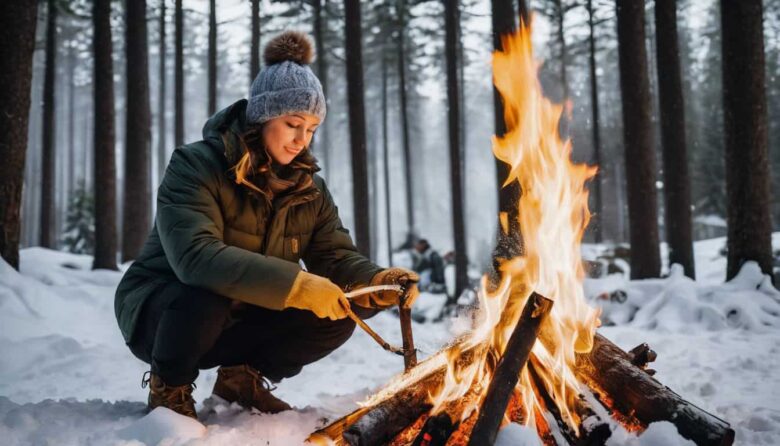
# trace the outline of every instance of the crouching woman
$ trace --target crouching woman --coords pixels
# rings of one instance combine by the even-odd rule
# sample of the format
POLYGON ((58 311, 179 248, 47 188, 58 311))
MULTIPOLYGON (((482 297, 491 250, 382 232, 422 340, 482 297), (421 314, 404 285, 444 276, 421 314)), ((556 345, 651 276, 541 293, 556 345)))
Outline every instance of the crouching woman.
POLYGON ((211 117, 203 128, 203 140, 176 149, 158 191, 156 223, 141 253, 125 274, 116 291, 115 310, 122 333, 133 354, 151 366, 147 379, 150 409, 161 405, 187 416, 196 417, 192 388, 200 369, 219 367, 213 393, 228 401, 269 413, 287 410, 290 406, 270 393, 271 384, 299 373, 303 366, 319 360, 346 342, 356 327, 345 311, 350 305, 357 314, 367 316, 398 303, 398 292, 385 291, 369 295, 359 302, 346 300, 344 290, 379 284, 409 285, 419 280, 413 272, 397 268, 382 269, 358 253, 340 217, 309 148, 315 130, 326 116, 326 106, 320 83, 309 67, 314 53, 307 35, 287 31, 271 41, 264 51, 266 66, 252 83, 250 100, 241 100, 211 117))

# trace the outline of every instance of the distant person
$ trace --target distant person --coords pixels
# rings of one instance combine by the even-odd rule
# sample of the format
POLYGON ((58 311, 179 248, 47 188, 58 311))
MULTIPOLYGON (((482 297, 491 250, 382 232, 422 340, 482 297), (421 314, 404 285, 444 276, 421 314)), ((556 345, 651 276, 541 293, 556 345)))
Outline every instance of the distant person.
POLYGON ((413 270, 420 275, 420 280, 419 287, 421 291, 426 291, 434 293, 439 293, 446 292, 446 288, 444 274, 444 261, 437 251, 432 248, 429 242, 425 239, 420 239, 414 244, 413 255, 413 270))
POLYGON ((211 117, 203 128, 204 139, 175 149, 158 191, 156 223, 141 253, 125 274, 116 291, 115 311, 123 336, 133 354, 150 365, 148 408, 163 406, 188 417, 196 417, 192 388, 200 369, 219 367, 213 395, 269 414, 290 409, 290 405, 271 394, 273 383, 298 374, 305 365, 322 359, 348 340, 356 325, 348 316, 348 309, 367 316, 399 303, 399 292, 383 290, 348 301, 344 290, 374 285, 414 285, 418 274, 401 268, 381 268, 359 253, 342 224, 332 197, 318 171, 310 146, 315 131, 326 116, 326 103, 319 80, 308 66, 314 56, 311 42, 303 33, 287 32, 271 40, 265 49, 265 66, 253 82, 249 100, 241 100, 211 117), (309 271, 301 269, 301 259, 309 271))

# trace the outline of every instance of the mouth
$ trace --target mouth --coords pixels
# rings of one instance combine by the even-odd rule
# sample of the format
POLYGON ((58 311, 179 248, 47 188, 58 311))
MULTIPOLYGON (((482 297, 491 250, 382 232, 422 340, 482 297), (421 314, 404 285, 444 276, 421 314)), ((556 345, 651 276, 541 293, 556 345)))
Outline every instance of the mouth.
POLYGON ((291 154, 296 155, 302 151, 303 150, 302 148, 298 148, 298 149, 285 146, 284 148, 285 150, 286 151, 291 154))

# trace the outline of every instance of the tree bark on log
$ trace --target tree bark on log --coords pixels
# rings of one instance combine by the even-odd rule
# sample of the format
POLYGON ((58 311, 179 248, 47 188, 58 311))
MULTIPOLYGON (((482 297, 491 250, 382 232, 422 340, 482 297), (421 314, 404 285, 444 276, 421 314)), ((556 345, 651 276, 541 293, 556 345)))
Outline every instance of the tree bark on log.
POLYGON ((639 368, 632 364, 632 357, 603 336, 597 334, 594 338, 594 345, 589 353, 577 355, 575 373, 580 380, 596 392, 606 396, 610 399, 612 408, 627 417, 634 418, 645 426, 656 421, 669 421, 675 425, 682 436, 693 441, 698 445, 726 446, 733 444, 735 432, 728 423, 710 414, 689 402, 639 368))

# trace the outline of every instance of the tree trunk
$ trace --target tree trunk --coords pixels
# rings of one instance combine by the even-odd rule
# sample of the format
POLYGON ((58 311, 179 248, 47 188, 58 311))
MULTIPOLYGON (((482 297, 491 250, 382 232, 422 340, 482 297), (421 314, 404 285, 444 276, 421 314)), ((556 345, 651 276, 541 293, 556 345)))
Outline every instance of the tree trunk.
POLYGON ((765 274, 772 274, 771 222, 770 213, 770 185, 765 84, 765 68, 761 0, 721 0, 723 99, 726 158, 727 217, 728 229, 727 245, 728 251, 727 281, 735 276, 745 261, 756 261, 765 274))
POLYGON ((216 0, 210 0, 209 29, 208 42, 208 115, 211 116, 216 112, 217 104, 217 34, 216 11, 216 0))
MULTIPOLYGON (((522 237, 520 231, 518 207, 521 191, 517 181, 504 185, 509 173, 509 165, 495 158, 498 199, 499 223, 497 234, 497 242, 493 252, 493 271, 497 272, 502 259, 508 259, 518 256, 521 252, 522 237)), ((515 13, 512 0, 491 0, 493 43, 495 51, 503 51, 503 46, 500 38, 502 34, 512 33, 516 30, 515 13)), ((495 131, 496 137, 501 137, 506 133, 507 129, 504 117, 504 109, 502 99, 498 90, 493 87, 495 131)), ((520 0, 520 20, 527 20, 527 8, 524 0, 520 0)))
POLYGON ((617 0, 617 26, 624 137, 630 232, 631 256, 631 279, 659 277, 661 264, 659 246, 655 176, 656 164, 653 140, 652 111, 644 33, 644 3, 630 0, 617 0))
POLYGON ((567 101, 570 95, 568 83, 568 79, 566 67, 568 63, 568 56, 564 30, 565 22, 564 24, 565 15, 564 6, 561 0, 554 0, 556 28, 556 39, 558 40, 559 48, 559 73, 562 90, 562 97, 563 101, 567 101))
POLYGON ((368 194, 366 131, 364 104, 364 94, 362 52, 361 11, 359 0, 344 0, 345 16, 345 37, 349 122, 352 163, 353 187, 353 201, 356 247, 365 256, 371 259, 370 244, 370 206, 368 194))
POLYGON ((54 220, 55 216, 54 201, 56 156, 55 141, 55 112, 56 108, 55 99, 55 85, 57 45, 57 8, 55 0, 48 0, 47 5, 46 57, 44 81, 43 104, 41 171, 41 193, 40 232, 40 243, 42 247, 54 249, 56 244, 54 230, 54 220))
POLYGON ((93 5, 94 93, 94 155, 95 237, 95 253, 93 269, 117 269, 116 258, 117 245, 116 222, 116 177, 115 156, 114 91, 111 28, 110 26, 111 0, 95 0, 93 5))
MULTIPOLYGON (((323 0, 313 0, 314 18, 313 32, 317 51, 316 63, 317 75, 321 83, 324 96, 327 102, 328 94, 328 68, 325 47, 324 36, 326 24, 323 19, 323 0)), ((318 158, 321 162, 323 172, 327 175, 329 172, 328 168, 330 159, 329 134, 327 130, 327 123, 323 123, 318 129, 317 136, 317 145, 320 156, 318 158)))
POLYGON ((666 237, 669 248, 669 264, 677 263, 683 266, 685 273, 688 277, 695 278, 691 216, 690 187, 686 142, 685 117, 677 29, 676 0, 656 0, 655 5, 657 65, 663 152, 666 237))
POLYGON ((397 57, 399 80, 399 91, 401 122, 401 133, 404 158, 404 169, 405 191, 407 210, 407 238, 412 235, 416 235, 416 226, 414 215, 414 193, 409 129, 408 114, 407 93, 406 70, 406 52, 405 48, 406 26, 406 0, 398 0, 396 4, 398 25, 397 44, 397 57))
POLYGON ((595 243, 601 243, 603 238, 602 234, 603 226, 603 220, 602 216, 603 210, 601 186, 605 170, 601 158, 600 115, 599 103, 598 82, 596 71, 596 55, 595 34, 594 11, 592 0, 587 0, 586 7, 588 15, 589 37, 589 62, 591 94, 592 124, 593 164, 599 167, 599 174, 592 180, 594 188, 593 193, 595 205, 594 213, 595 220, 591 225, 595 243))
MULTIPOLYGON (((249 81, 251 85, 260 70, 260 12, 259 8, 260 0, 251 0, 251 25, 250 66, 249 81)), ((321 47, 317 43, 317 50, 319 51, 321 47)))
POLYGON ((184 84, 183 61, 183 17, 182 0, 175 0, 175 73, 174 77, 175 85, 174 99, 175 103, 174 143, 177 148, 184 144, 184 84))
POLYGON ((389 157, 388 112, 388 71, 386 58, 383 53, 382 62, 382 127, 383 167, 385 208, 386 234, 387 251, 388 255, 387 262, 388 267, 392 265, 392 229, 391 206, 389 157))
POLYGON ((25 168, 25 156, 27 151, 33 57, 38 6, 38 0, 27 0, 7 3, 4 8, 4 13, 0 15, 0 41, 5 42, 0 47, 0 97, 4 98, 0 103, 0 144, 0 176, 3 180, 0 184, 0 256, 14 268, 19 269, 20 214, 22 203, 22 192, 25 168))
POLYGON ((144 244, 151 226, 150 156, 151 150, 151 125, 149 97, 148 56, 146 14, 146 0, 134 0, 126 4, 126 82, 127 88, 126 103, 125 160, 122 244, 122 261, 126 262, 137 257, 144 244))
POLYGON ((460 103, 458 83, 457 61, 458 43, 457 39, 458 5, 455 0, 445 0, 445 43, 446 65, 448 108, 448 117, 452 214, 455 260, 455 289, 452 298, 456 299, 468 286, 468 276, 467 272, 468 264, 466 248, 466 233, 464 216, 461 147, 459 127, 460 117, 460 103))
POLYGON ((75 103, 75 95, 76 91, 75 78, 75 62, 74 45, 71 41, 68 46, 68 131, 68 183, 67 188, 69 197, 75 189, 77 183, 76 178, 76 166, 75 127, 76 114, 75 103))
POLYGON ((157 123, 158 129, 157 153, 158 159, 158 185, 162 180, 167 164, 168 159, 167 154, 166 103, 167 72, 166 68, 167 62, 166 27, 166 0, 160 0, 159 35, 159 42, 158 107, 157 123))

